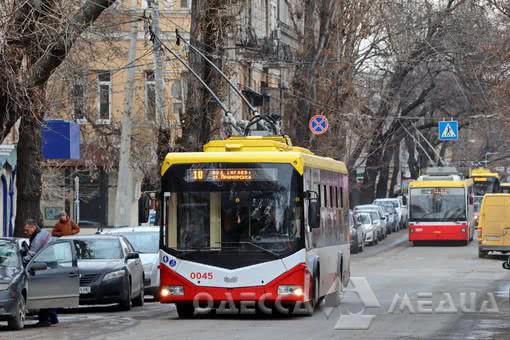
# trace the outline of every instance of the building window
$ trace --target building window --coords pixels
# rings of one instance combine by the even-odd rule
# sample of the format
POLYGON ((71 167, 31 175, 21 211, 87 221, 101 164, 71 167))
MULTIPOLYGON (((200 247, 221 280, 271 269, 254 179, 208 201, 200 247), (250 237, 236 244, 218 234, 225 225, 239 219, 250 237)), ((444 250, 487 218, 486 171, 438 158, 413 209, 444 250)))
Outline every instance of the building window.
POLYGON ((154 71, 145 71, 145 106, 146 118, 151 120, 155 120, 156 116, 156 101, 155 86, 154 71))
POLYGON ((85 122, 85 113, 84 92, 85 90, 82 81, 77 81, 73 86, 72 92, 73 104, 74 117, 77 122, 82 123, 80 122, 85 122))
POLYGON ((183 113, 184 103, 184 90, 183 86, 184 86, 183 82, 181 80, 177 79, 172 81, 171 91, 172 103, 173 103, 172 112, 175 115, 180 115, 183 113))
POLYGON ((110 123, 111 117, 111 100, 112 94, 111 71, 98 71, 97 76, 98 90, 98 123, 105 124, 110 123))
POLYGON ((191 0, 180 0, 180 7, 183 8, 190 8, 191 6, 190 7, 191 0))

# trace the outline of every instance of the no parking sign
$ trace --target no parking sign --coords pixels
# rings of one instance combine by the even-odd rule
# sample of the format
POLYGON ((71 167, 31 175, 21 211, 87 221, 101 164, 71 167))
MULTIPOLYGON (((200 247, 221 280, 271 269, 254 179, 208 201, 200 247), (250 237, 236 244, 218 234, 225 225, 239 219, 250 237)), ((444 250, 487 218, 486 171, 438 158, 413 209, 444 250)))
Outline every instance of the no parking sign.
POLYGON ((316 115, 311 118, 309 122, 309 128, 311 132, 315 135, 320 135, 326 133, 329 128, 329 124, 328 120, 325 115, 320 114, 322 115, 316 115))

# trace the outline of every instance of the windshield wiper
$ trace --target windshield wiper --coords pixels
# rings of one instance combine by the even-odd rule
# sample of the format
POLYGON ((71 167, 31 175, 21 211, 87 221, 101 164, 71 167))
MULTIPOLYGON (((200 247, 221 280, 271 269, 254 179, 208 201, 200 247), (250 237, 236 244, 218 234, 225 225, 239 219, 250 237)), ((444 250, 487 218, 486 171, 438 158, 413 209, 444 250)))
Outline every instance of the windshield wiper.
POLYGON ((243 244, 247 244, 252 246, 258 249, 270 254, 279 259, 280 257, 278 254, 272 251, 258 245, 254 243, 247 241, 241 241, 239 242, 217 242, 217 243, 222 245, 224 244, 228 245, 229 244, 239 244, 239 245, 243 244))

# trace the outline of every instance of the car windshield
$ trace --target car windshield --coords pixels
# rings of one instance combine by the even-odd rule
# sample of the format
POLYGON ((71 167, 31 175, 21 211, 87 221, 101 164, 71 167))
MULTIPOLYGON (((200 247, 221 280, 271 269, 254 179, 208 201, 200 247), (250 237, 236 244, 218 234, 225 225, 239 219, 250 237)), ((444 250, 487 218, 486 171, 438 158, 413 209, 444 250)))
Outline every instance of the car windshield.
POLYGON ((363 224, 370 224, 371 222, 370 215, 368 214, 359 214, 358 216, 357 214, 357 219, 358 223, 363 224))
POLYGON ((83 260, 113 259, 118 259, 122 258, 122 253, 119 239, 102 239, 98 238, 96 239, 82 239, 74 240, 74 242, 77 254, 77 258, 83 260))
POLYGON ((419 188, 411 189, 411 205, 410 209, 411 219, 414 221, 453 221, 466 220, 466 209, 465 188, 452 188, 436 187, 434 188, 419 188))
POLYGON ((19 263, 19 257, 17 245, 12 242, 0 240, 0 267, 18 267, 19 263))
POLYGON ((124 233, 119 233, 123 236, 128 240, 137 252, 142 253, 157 253, 159 249, 159 232, 126 232, 124 233))

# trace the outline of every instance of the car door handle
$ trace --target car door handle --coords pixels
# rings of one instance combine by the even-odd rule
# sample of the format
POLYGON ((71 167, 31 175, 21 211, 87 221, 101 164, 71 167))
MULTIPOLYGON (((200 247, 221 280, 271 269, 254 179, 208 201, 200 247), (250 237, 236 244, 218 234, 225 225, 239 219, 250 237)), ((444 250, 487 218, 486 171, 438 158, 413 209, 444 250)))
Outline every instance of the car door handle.
POLYGON ((79 277, 79 274, 77 273, 72 272, 68 274, 68 277, 72 278, 79 277))

